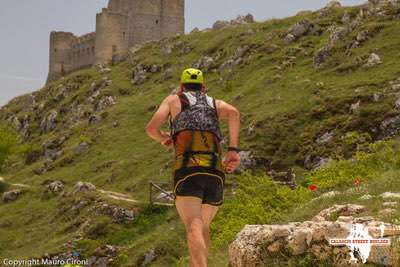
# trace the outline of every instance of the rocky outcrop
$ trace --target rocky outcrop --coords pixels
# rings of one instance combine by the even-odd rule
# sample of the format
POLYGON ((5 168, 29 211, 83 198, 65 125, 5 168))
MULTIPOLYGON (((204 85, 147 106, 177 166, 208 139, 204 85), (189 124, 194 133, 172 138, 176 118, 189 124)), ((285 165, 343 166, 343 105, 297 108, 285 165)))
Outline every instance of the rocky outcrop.
POLYGON ((94 267, 105 267, 110 266, 114 260, 114 259, 117 255, 118 251, 116 247, 109 245, 104 245, 95 249, 92 256, 89 259, 89 266, 94 267))
POLYGON ((358 257, 358 262, 361 263, 361 258, 360 253, 354 253, 351 247, 346 245, 338 246, 330 245, 330 239, 345 239, 351 236, 355 238, 354 234, 356 230, 362 230, 370 239, 387 238, 391 239, 391 245, 382 246, 372 245, 367 257, 367 262, 384 266, 395 266, 400 260, 400 246, 396 241, 400 236, 400 228, 399 226, 378 221, 369 216, 359 217, 354 217, 355 215, 365 212, 365 207, 358 205, 346 204, 348 205, 337 205, 333 207, 322 211, 310 221, 291 223, 284 225, 246 225, 242 231, 238 234, 235 240, 229 247, 229 256, 230 264, 234 267, 241 267, 266 266, 267 261, 283 255, 287 258, 294 256, 310 254, 318 260, 331 263, 334 266, 348 266, 351 259, 351 255, 358 257))
POLYGON ((57 122, 58 112, 54 110, 51 110, 48 115, 42 120, 40 124, 40 128, 42 133, 47 133, 55 129, 57 125, 57 122))
POLYGON ((219 20, 214 23, 212 29, 214 30, 218 30, 224 28, 228 26, 235 25, 246 24, 255 22, 254 17, 252 14, 248 14, 246 15, 239 15, 237 18, 230 21, 227 21, 219 20))
POLYGON ((23 192, 21 189, 13 189, 15 190, 8 191, 3 193, 2 196, 2 201, 5 203, 13 202, 17 200, 18 198, 23 192))
POLYGON ((91 206, 90 211, 97 215, 104 215, 108 216, 112 218, 114 222, 118 223, 122 223, 126 221, 132 221, 136 218, 137 212, 137 210, 129 209, 124 208, 113 204, 109 204, 100 200, 92 207, 91 206))
POLYGON ((86 182, 82 182, 80 181, 76 183, 73 188, 73 193, 83 192, 92 191, 96 190, 96 186, 91 183, 86 182))
POLYGON ((46 189, 51 192, 54 193, 59 193, 63 191, 64 189, 64 183, 61 181, 53 181, 51 182, 46 185, 46 189))
POLYGON ((379 55, 375 54, 376 53, 371 53, 367 61, 364 65, 365 68, 370 68, 382 63, 382 61, 379 55))
POLYGON ((289 29, 286 36, 285 35, 284 42, 286 44, 288 44, 300 38, 301 37, 306 35, 313 30, 314 26, 314 24, 307 20, 303 20, 298 22, 289 29))

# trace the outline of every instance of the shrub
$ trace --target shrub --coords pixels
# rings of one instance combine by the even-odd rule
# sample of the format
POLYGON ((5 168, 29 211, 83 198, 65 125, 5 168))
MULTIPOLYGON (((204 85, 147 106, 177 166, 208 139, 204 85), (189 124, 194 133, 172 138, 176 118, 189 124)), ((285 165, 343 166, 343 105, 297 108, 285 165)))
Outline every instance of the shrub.
POLYGON ((15 151, 15 150, 17 143, 17 136, 15 132, 13 131, 8 127, 0 125, 0 172, 3 170, 4 166, 8 159, 15 151))

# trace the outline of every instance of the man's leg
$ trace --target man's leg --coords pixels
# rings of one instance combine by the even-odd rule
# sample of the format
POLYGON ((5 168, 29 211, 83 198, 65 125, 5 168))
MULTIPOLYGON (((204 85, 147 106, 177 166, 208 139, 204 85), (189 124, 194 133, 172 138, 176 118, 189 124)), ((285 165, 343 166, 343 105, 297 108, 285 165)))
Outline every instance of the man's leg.
POLYGON ((190 256, 190 267, 207 267, 207 247, 205 239, 204 241, 203 228, 204 230, 201 208, 202 210, 202 199, 195 197, 187 197, 177 196, 175 200, 175 204, 179 215, 185 226, 186 230, 188 244, 190 256))
POLYGON ((207 255, 208 257, 208 252, 210 245, 210 225, 217 212, 219 207, 206 204, 203 204, 201 209, 201 213, 203 222, 203 234, 206 245, 207 251, 207 255))

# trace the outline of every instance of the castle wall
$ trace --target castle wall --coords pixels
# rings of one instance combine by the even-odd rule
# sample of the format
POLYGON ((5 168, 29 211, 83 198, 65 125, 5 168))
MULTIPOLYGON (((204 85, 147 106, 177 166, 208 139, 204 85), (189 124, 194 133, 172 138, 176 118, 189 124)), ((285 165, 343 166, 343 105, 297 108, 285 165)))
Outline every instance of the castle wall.
POLYGON ((63 76, 68 72, 72 71, 71 56, 71 44, 76 38, 72 33, 64 32, 56 32, 54 31, 50 33, 49 70, 48 81, 57 79, 63 76))
POLYGON ((97 64, 106 63, 111 61, 113 57, 128 50, 127 34, 126 24, 127 18, 125 15, 111 12, 107 9, 103 9, 102 13, 97 14, 96 23, 96 27, 95 58, 94 63, 97 64))
POLYGON ((72 43, 71 48, 71 59, 72 69, 75 70, 91 66, 94 64, 95 52, 95 45, 96 33, 90 33, 75 39, 72 43))

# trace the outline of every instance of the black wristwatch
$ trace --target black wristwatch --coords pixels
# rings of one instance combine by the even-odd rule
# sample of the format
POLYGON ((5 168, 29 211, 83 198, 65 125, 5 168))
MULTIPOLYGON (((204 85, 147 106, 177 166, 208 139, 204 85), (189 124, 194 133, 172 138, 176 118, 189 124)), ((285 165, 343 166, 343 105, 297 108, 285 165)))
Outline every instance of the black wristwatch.
POLYGON ((236 147, 228 147, 228 151, 234 151, 238 153, 242 150, 236 147))

